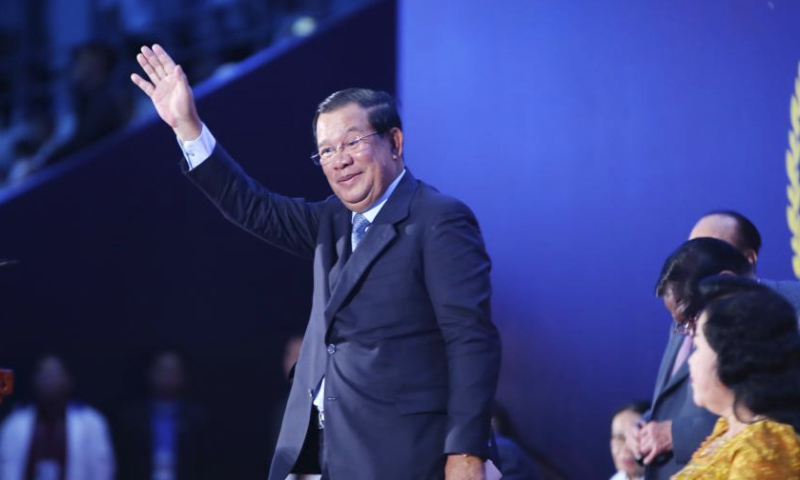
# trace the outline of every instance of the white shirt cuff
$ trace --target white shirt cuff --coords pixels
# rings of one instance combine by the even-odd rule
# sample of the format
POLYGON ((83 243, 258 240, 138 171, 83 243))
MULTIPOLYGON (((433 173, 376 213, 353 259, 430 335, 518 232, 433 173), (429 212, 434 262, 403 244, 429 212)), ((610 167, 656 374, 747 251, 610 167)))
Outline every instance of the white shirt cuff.
POLYGON ((324 376, 321 381, 320 387, 318 393, 314 398, 312 403, 321 413, 324 409, 324 402, 325 380, 324 376))
POLYGON ((178 139, 179 146, 182 150, 190 170, 194 169, 209 157, 213 151, 216 145, 216 140, 203 122, 201 133, 199 137, 193 140, 182 142, 178 139))

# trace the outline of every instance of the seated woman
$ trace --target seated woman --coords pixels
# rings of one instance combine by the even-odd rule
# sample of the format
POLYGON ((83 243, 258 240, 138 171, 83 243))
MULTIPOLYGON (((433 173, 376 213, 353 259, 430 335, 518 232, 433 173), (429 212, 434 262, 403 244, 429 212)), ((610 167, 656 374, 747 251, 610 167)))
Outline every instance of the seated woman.
POLYGON ((769 288, 747 279, 721 276, 707 279, 699 285, 706 305, 694 329, 695 350, 689 360, 695 403, 720 416, 713 432, 694 454, 689 464, 672 478, 676 480, 692 479, 769 480, 800 479, 800 342, 795 311, 787 301, 769 288))

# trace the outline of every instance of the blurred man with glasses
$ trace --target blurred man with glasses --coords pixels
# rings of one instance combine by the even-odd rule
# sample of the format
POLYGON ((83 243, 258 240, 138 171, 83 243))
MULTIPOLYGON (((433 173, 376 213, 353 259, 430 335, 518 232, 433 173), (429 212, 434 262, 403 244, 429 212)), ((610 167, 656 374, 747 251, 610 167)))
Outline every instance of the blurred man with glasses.
POLYGON ((137 59, 150 81, 134 74, 131 79, 150 97, 161 118, 172 127, 185 153, 187 174, 232 221, 273 245, 314 261, 314 286, 312 307, 268 480, 284 480, 289 473, 321 472, 324 480, 409 480, 414 479, 483 480, 485 459, 489 457, 490 419, 500 360, 499 338, 490 316, 490 263, 475 216, 464 204, 415 179, 405 167, 402 127, 394 99, 386 93, 363 89, 348 89, 332 94, 320 104, 312 123, 318 149, 311 156, 327 179, 335 195, 317 203, 275 195, 248 177, 217 143, 198 116, 186 76, 163 49, 143 47, 137 59))

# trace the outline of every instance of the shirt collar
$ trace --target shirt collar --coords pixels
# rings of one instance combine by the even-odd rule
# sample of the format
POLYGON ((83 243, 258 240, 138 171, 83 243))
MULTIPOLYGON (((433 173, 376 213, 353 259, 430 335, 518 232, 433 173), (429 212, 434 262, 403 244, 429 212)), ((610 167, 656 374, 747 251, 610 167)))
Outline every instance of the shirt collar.
MULTIPOLYGON (((405 167, 399 176, 392 182, 382 196, 366 211, 361 214, 372 224, 380 211, 396 188, 400 181, 406 173, 405 167)), ((351 224, 356 214, 355 212, 351 212, 351 224)))

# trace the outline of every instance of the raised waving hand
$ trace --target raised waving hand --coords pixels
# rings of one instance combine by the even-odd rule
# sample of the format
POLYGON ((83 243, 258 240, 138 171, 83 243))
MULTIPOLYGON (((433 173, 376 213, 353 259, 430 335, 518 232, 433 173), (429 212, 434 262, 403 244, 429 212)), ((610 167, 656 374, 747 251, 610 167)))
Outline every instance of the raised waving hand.
POLYGON ((196 109, 192 91, 185 74, 180 65, 176 64, 163 48, 156 44, 151 47, 142 46, 141 53, 137 54, 137 61, 148 77, 149 81, 135 73, 131 75, 131 79, 152 101, 160 118, 173 129, 178 138, 184 141, 196 139, 201 134, 202 124, 196 109))

